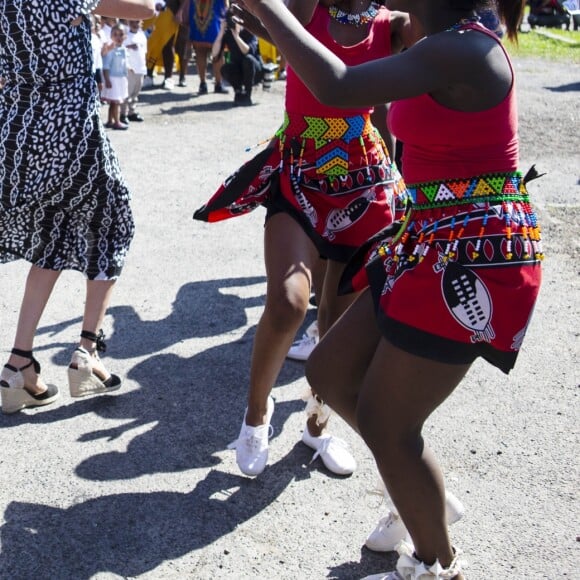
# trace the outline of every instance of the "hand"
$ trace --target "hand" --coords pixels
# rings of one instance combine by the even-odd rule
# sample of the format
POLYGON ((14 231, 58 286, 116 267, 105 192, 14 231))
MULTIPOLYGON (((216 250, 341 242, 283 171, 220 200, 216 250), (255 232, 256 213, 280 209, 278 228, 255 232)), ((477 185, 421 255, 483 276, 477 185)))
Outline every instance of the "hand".
POLYGON ((247 26, 248 23, 259 22, 258 18, 244 8, 238 3, 233 3, 230 7, 231 14, 234 21, 239 23, 244 26, 247 26))
POLYGON ((263 37, 267 34, 261 21, 253 14, 244 8, 239 4, 236 3, 231 5, 230 9, 232 13, 234 21, 238 23, 256 36, 263 37))
POLYGON ((238 5, 242 7, 242 9, 254 15, 258 7, 262 0, 236 0, 236 4, 234 6, 238 5))

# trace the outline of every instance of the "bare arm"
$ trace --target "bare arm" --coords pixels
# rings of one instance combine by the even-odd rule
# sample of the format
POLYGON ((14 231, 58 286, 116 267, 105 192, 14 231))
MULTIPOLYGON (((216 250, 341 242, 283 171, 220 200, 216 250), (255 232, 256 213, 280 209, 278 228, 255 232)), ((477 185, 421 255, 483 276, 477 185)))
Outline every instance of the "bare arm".
POLYGON ((147 19, 154 15, 155 9, 155 0, 101 0, 94 12, 100 15, 129 19, 147 19))
POLYGON ((409 96, 417 95, 431 90, 426 78, 438 76, 429 67, 425 67, 425 74, 409 74, 409 70, 414 70, 414 66, 409 69, 406 63, 412 50, 408 50, 403 54, 350 67, 310 35, 280 0, 243 0, 245 7, 256 15, 267 28, 274 43, 285 56, 294 70, 308 87, 319 101, 330 106, 349 107, 376 105, 409 96))
MULTIPOLYGON (((245 28, 257 36, 273 44, 273 41, 268 31, 257 17, 236 2, 235 1, 232 5, 235 20, 245 28)), ((283 0, 290 11, 299 21, 305 27, 311 20, 319 0, 283 0)))
POLYGON ((304 27, 311 22, 315 9, 318 3, 318 0, 284 0, 285 3, 289 10, 304 27))
POLYGON ((505 72, 509 75, 509 66, 501 49, 495 41, 481 33, 441 32, 425 38, 400 54, 354 66, 348 66, 307 32, 280 0, 243 0, 246 7, 260 19, 269 31, 274 43, 286 57, 292 67, 318 100, 324 104, 345 108, 371 106, 428 93, 437 95, 441 103, 451 107, 457 103, 459 109, 480 110, 499 102, 506 94, 505 72), (488 58, 493 52, 495 59, 488 58))

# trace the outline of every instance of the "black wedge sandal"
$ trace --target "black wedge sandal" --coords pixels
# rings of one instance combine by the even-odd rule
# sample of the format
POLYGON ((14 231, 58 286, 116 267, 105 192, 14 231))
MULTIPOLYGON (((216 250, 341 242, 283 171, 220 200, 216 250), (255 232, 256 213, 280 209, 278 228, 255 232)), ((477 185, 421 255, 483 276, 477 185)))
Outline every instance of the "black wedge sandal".
POLYGON ((37 375, 40 375, 41 367, 39 363, 34 357, 32 351, 24 351, 13 347, 12 354, 31 360, 30 362, 22 367, 17 368, 9 364, 5 365, 0 376, 0 391, 2 402, 2 412, 6 414, 11 414, 21 410, 27 407, 34 407, 47 405, 56 400, 59 396, 59 389, 54 385, 49 384, 44 392, 36 394, 31 392, 26 388, 22 371, 33 365, 37 375))
POLYGON ((82 347, 78 347, 74 352, 68 369, 69 385, 70 393, 72 397, 79 397, 108 392, 113 392, 120 389, 122 383, 120 378, 116 375, 112 374, 106 379, 101 372, 94 369, 94 361, 93 352, 106 352, 106 346, 104 334, 101 328, 98 334, 83 329, 80 336, 95 343, 95 348, 91 353, 82 347))

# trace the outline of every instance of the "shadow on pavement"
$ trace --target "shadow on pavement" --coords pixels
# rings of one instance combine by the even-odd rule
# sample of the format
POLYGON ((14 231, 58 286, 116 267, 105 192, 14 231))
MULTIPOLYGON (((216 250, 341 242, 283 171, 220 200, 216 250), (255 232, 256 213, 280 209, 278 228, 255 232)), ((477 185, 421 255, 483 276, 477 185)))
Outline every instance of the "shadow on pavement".
MULTIPOLYGON (((245 309, 263 304, 263 296, 244 298, 220 291, 226 288, 241 287, 264 282, 263 276, 186 284, 179 290, 171 312, 164 320, 142 321, 132 307, 122 306, 110 308, 115 330, 111 341, 114 345, 107 354, 122 359, 137 357, 142 359, 127 371, 127 378, 138 384, 139 388, 117 394, 70 400, 70 403, 40 411, 23 412, 8 418, 0 418, 0 429, 20 426, 24 423, 44 424, 57 422, 91 413, 106 419, 124 420, 123 424, 102 430, 84 433, 78 441, 114 440, 137 429, 125 452, 111 451, 91 456, 76 467, 77 476, 88 480, 103 481, 130 479, 146 474, 176 472, 203 467, 213 467, 221 461, 214 454, 222 451, 237 437, 246 404, 250 360, 254 328, 248 329, 242 337, 228 342, 228 334, 248 324, 245 309), (209 336, 223 337, 223 343, 194 353, 189 357, 160 352, 187 339, 209 336), (122 339, 114 341, 118 332, 122 339)), ((303 410, 305 404, 300 399, 279 404, 273 421, 274 433, 280 433, 287 418, 293 413, 303 410)), ((304 364, 288 361, 283 367, 276 386, 289 384, 304 376, 304 364)), ((68 345, 55 357, 58 363, 66 368, 73 345, 68 345)), ((79 319, 44 328, 40 332, 61 332, 79 319)))
MULTIPOLYGON (((83 580, 91 578, 98 573, 113 573, 125 578, 134 577, 154 569, 164 562, 203 548, 231 532, 275 501, 293 480, 309 477, 308 472, 301 464, 302 446, 296 445, 285 458, 264 471, 260 478, 253 479, 213 470, 188 493, 163 492, 116 494, 78 502, 66 510, 32 503, 10 502, 4 515, 5 523, 0 529, 2 552, 0 556, 0 578, 51 578, 83 580)), ((176 577, 192 577, 194 570, 186 570, 176 577)))

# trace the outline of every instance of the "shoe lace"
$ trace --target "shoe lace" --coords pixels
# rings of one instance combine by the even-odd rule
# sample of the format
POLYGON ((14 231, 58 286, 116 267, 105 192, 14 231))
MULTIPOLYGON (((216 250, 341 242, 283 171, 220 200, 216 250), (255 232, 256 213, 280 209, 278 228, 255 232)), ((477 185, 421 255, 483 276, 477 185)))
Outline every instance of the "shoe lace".
MULTIPOLYGON (((244 433, 239 436, 238 438, 231 442, 227 445, 227 449, 236 449, 240 446, 245 446, 248 450, 253 451, 258 450, 263 440, 263 438, 254 434, 244 433)), ((272 425, 268 425, 268 439, 272 438, 273 434, 273 429, 272 425)))
POLYGON ((379 524, 383 529, 387 529, 396 524, 400 517, 397 513, 393 511, 389 511, 387 515, 380 519, 379 524))
POLYGON ((294 348, 308 347, 314 344, 316 344, 317 340, 316 337, 303 334, 303 336, 299 340, 294 342, 292 346, 294 348))
POLYGON ((325 439, 319 449, 315 451, 310 463, 314 462, 318 457, 327 451, 329 446, 333 444, 343 448, 344 450, 348 451, 349 447, 347 443, 343 440, 334 436, 332 436, 325 439))

